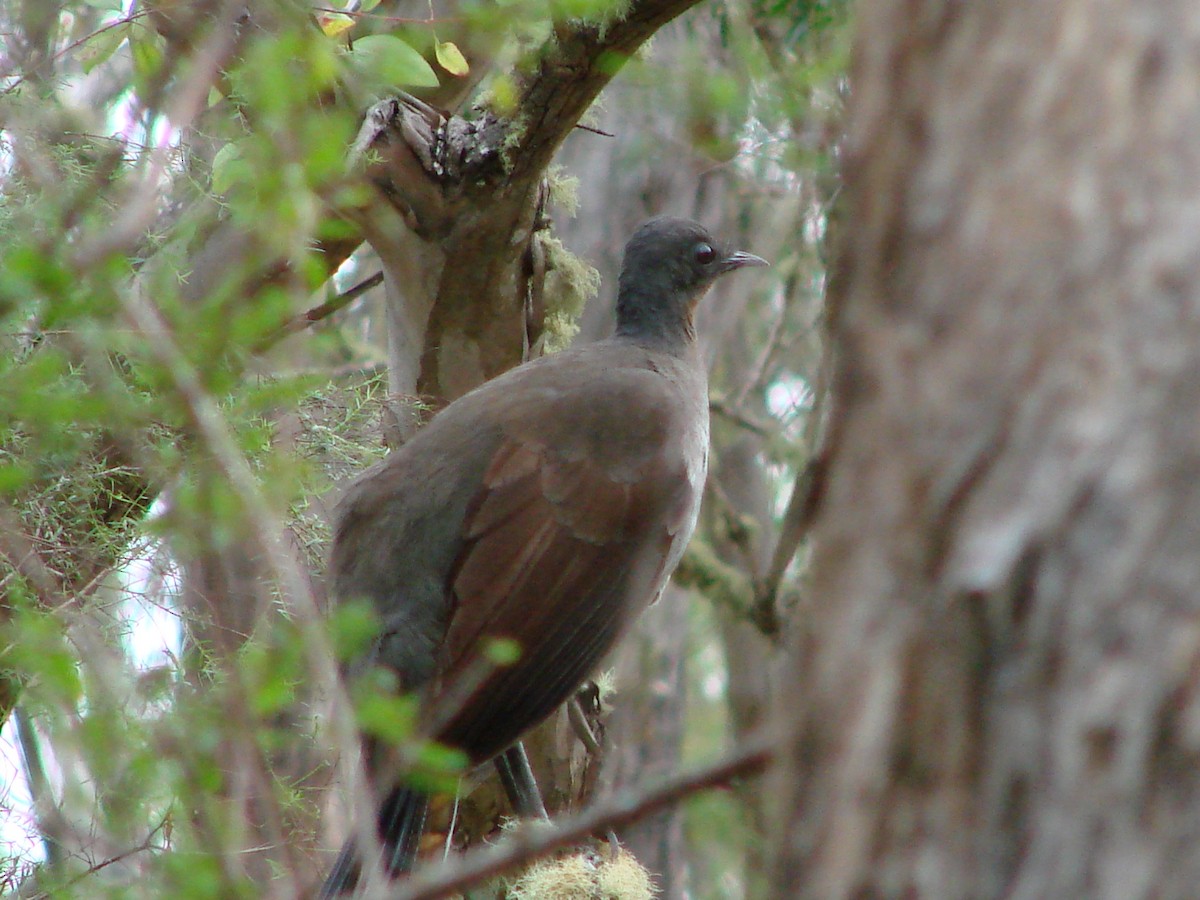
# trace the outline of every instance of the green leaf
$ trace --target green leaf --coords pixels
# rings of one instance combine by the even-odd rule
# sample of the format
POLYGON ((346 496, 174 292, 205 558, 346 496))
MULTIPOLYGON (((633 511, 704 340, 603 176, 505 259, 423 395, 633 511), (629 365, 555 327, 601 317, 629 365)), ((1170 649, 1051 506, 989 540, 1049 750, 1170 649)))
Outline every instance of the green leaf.
POLYGON ((322 31, 329 37, 335 37, 354 27, 355 20, 348 15, 338 12, 324 12, 318 18, 318 23, 322 31))
POLYGON ((455 776, 462 773, 469 764, 469 758, 463 751, 430 741, 423 744, 419 749, 417 755, 417 764, 424 774, 436 776, 455 776))
POLYGON ((381 630, 381 624, 374 608, 369 602, 348 602, 340 605, 329 618, 328 625, 336 656, 341 661, 347 661, 364 652, 381 630))
POLYGON ((162 39, 154 32, 145 27, 130 31, 130 46, 135 72, 143 81, 148 81, 157 75, 160 70, 164 60, 162 39))
POLYGON ((99 10, 115 12, 120 12, 123 7, 123 0, 84 0, 86 5, 99 10))
POLYGON ((359 8, 359 12, 369 12, 377 7, 382 0, 363 0, 359 8))
POLYGON ((369 35, 354 42, 350 52, 351 59, 371 88, 426 87, 435 87, 440 83, 431 66, 418 52, 398 37, 390 35, 369 35))
POLYGON ((435 54, 438 62, 446 71, 455 76, 466 76, 469 72, 469 64, 456 44, 448 42, 435 42, 435 54))
POLYGON ((516 662, 521 656, 521 647, 515 640, 504 638, 494 638, 486 641, 483 647, 484 655, 493 663, 499 666, 509 666, 516 662))
POLYGON ((130 33, 129 21, 121 23, 98 31, 86 39, 80 48, 78 55, 83 71, 88 74, 97 66, 109 59, 126 40, 130 33))
POLYGON ((226 192, 235 184, 246 169, 240 148, 236 143, 230 142, 221 147, 213 157, 212 166, 212 188, 215 193, 222 194, 226 192))
POLYGON ((394 746, 400 746, 412 738, 416 731, 417 724, 418 704, 417 699, 409 695, 395 696, 374 693, 356 698, 355 712, 360 728, 366 733, 377 737, 394 746))

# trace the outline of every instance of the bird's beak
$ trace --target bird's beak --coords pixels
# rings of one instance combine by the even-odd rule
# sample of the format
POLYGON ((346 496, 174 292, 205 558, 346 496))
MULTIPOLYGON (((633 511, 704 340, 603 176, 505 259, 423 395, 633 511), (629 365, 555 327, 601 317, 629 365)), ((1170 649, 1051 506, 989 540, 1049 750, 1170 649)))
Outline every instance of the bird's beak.
POLYGON ((722 272, 729 272, 744 267, 770 266, 768 262, 762 258, 753 254, 742 251, 736 251, 725 258, 721 266, 722 272))

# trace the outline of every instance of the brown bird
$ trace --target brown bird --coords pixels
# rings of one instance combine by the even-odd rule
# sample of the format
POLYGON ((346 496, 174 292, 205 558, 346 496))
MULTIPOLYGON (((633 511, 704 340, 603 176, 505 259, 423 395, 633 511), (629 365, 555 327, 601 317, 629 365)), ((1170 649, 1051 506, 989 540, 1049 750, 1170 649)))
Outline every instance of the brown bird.
MULTIPOLYGON (((709 427, 706 374, 695 340, 694 314, 698 302, 717 277, 742 267, 767 265, 759 256, 725 249, 701 225, 682 219, 660 216, 641 225, 628 242, 618 288, 616 332, 612 337, 523 364, 453 402, 412 439, 354 482, 339 505, 330 568, 335 598, 372 600, 383 631, 350 675, 379 665, 395 672, 403 689, 420 691, 434 739, 464 751, 473 764, 497 757, 568 699, 645 607, 660 594, 693 531, 706 475, 709 427), (520 651, 515 663, 501 668, 487 662, 487 646, 492 638, 509 639, 520 651)), ((385 755, 368 740, 365 749, 369 778, 384 797, 377 820, 384 869, 394 876, 412 866, 428 800, 386 768, 385 755)), ((350 892, 359 881, 362 862, 350 840, 321 890, 324 898, 350 892)))

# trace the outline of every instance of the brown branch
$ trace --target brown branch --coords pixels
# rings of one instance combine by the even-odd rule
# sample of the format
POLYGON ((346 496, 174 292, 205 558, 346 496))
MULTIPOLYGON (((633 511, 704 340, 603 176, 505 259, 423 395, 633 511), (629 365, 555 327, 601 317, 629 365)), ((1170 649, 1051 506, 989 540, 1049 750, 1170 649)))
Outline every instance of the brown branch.
POLYGON ((509 156, 513 163, 511 182, 518 183, 540 178, 562 141, 623 64, 660 28, 695 4, 699 0, 641 0, 632 4, 623 17, 613 22, 578 24, 571 31, 567 26, 559 27, 542 52, 537 70, 519 85, 518 120, 530 123, 512 145, 509 156))
POLYGON ((676 803, 699 791, 727 784, 734 779, 760 770, 772 759, 777 741, 775 734, 760 733, 746 739, 738 749, 717 761, 685 773, 664 779, 653 785, 631 788, 592 808, 561 820, 551 828, 529 828, 521 830, 499 845, 477 850, 465 855, 456 864, 420 870, 400 885, 393 900, 437 900, 542 856, 558 848, 582 841, 595 833, 631 824, 658 810, 676 803))

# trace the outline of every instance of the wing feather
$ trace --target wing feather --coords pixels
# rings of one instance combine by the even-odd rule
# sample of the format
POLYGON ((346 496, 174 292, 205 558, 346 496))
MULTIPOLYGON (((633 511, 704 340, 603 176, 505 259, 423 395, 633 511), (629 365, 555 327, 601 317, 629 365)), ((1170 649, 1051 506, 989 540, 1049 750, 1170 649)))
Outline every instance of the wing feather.
POLYGON ((463 748, 480 761, 502 750, 561 703, 594 670, 622 630, 661 588, 668 551, 682 523, 675 520, 693 508, 696 490, 682 464, 650 456, 634 478, 628 466, 615 475, 589 459, 566 459, 533 440, 509 438, 498 446, 464 524, 464 544, 449 579, 455 610, 443 647, 440 670, 444 692, 454 697, 453 684, 479 670, 481 648, 488 637, 512 639, 522 652, 515 664, 494 672, 476 689, 486 693, 487 703, 466 701, 450 718, 438 737, 463 748))

